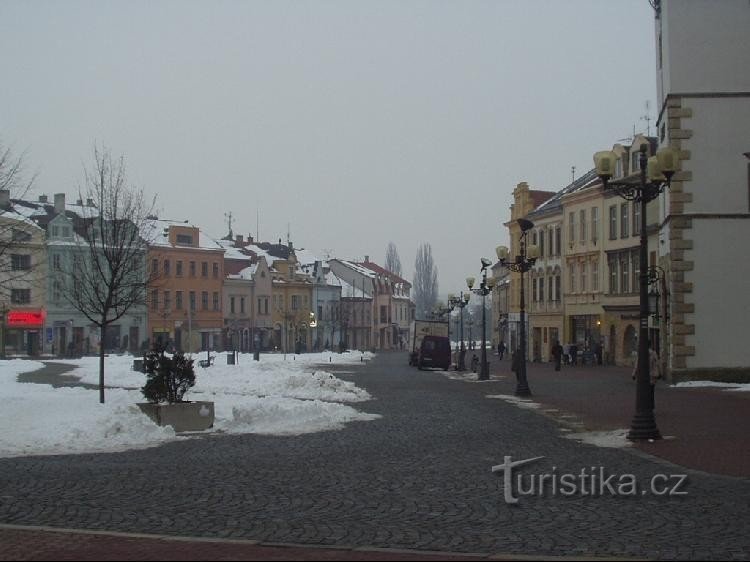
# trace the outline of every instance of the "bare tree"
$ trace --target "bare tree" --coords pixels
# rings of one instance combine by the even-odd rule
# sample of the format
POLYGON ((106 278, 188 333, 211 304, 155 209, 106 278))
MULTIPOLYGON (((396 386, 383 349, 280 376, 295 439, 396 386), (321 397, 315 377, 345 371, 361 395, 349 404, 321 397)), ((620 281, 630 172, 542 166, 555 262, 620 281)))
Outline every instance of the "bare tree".
POLYGON ((429 243, 422 243, 418 249, 415 264, 415 270, 413 286, 417 317, 421 319, 427 318, 430 311, 434 308, 438 295, 438 272, 433 260, 431 246, 429 243))
POLYGON ((385 262, 385 269, 396 275, 400 277, 402 274, 402 268, 401 263, 397 249, 395 243, 389 242, 386 253, 385 262))
POLYGON ((79 191, 81 200, 93 202, 85 207, 75 226, 79 242, 78 252, 69 271, 70 283, 67 297, 72 306, 100 329, 99 383, 100 403, 104 403, 104 340, 107 326, 121 318, 133 307, 146 304, 146 289, 155 273, 147 269, 148 233, 148 222, 155 206, 155 197, 150 204, 145 202, 143 191, 134 188, 127 182, 124 157, 114 160, 107 149, 94 148, 93 168, 85 171, 85 184, 79 191))
POLYGON ((40 263, 36 256, 42 253, 42 230, 15 209, 14 200, 23 199, 33 185, 36 176, 32 175, 28 180, 25 171, 25 162, 26 152, 17 157, 10 147, 4 147, 0 141, 0 300, 7 302, 13 289, 30 287, 39 281, 30 272, 40 263))

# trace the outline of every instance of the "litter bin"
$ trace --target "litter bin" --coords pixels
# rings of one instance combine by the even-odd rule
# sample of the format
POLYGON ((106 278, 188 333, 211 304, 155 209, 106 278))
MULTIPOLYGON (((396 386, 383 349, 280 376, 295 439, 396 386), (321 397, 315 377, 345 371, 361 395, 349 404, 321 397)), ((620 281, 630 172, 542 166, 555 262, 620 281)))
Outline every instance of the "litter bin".
POLYGON ((227 354, 227 365, 235 365, 235 355, 233 352, 227 354))

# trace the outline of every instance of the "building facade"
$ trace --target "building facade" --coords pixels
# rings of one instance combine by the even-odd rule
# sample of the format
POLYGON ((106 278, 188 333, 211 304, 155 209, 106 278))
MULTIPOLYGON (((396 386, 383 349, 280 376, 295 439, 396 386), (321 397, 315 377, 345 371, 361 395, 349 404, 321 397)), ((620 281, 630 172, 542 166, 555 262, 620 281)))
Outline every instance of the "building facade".
POLYGON ((659 144, 680 149, 681 169, 673 178, 671 189, 662 196, 659 238, 659 265, 665 271, 668 289, 669 317, 661 337, 668 372, 676 378, 748 379, 750 375, 750 347, 746 343, 745 322, 750 312, 750 297, 746 290, 746 281, 750 274, 750 264, 742 243, 731 243, 750 239, 750 144, 747 139, 750 126, 750 73, 739 70, 750 66, 750 4, 743 0, 708 2, 696 0, 661 0, 657 5, 655 24, 657 51, 656 65, 659 108, 657 127, 659 144))

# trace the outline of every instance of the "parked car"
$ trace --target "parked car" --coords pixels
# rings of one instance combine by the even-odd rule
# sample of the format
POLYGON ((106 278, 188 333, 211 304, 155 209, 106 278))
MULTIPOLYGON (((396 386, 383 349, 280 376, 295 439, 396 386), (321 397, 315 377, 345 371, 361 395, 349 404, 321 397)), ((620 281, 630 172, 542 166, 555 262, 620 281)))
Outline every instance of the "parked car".
POLYGON ((429 368, 439 368, 445 370, 449 370, 451 363, 451 347, 448 337, 427 335, 423 337, 420 348, 417 363, 418 369, 429 368))

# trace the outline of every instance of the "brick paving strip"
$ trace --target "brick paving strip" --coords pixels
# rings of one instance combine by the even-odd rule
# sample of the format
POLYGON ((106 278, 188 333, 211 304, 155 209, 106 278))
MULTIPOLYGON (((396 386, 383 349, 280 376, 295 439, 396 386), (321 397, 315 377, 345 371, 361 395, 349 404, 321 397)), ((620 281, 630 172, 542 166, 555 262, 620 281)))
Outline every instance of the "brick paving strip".
MULTIPOLYGON (((635 444, 638 450, 683 467, 715 474, 750 478, 750 431, 746 430, 750 422, 750 392, 733 392, 714 387, 674 387, 660 380, 656 388, 656 422, 664 439, 656 442, 646 442, 635 444)), ((560 372, 555 372, 552 364, 528 363, 529 382, 533 394, 531 400, 545 406, 541 410, 576 431, 603 431, 629 428, 635 409, 635 383, 631 380, 632 368, 589 366, 564 366, 560 372), (577 428, 573 420, 581 420, 577 428)), ((513 395, 516 378, 510 370, 510 361, 499 362, 495 355, 491 374, 503 384, 505 394, 513 395)))

